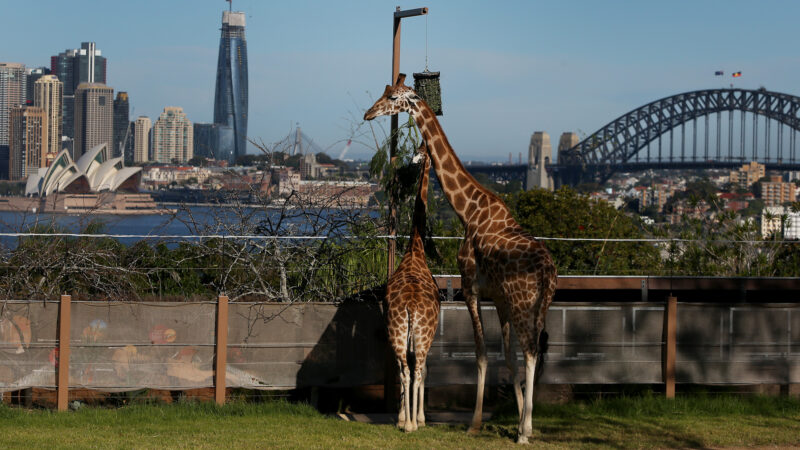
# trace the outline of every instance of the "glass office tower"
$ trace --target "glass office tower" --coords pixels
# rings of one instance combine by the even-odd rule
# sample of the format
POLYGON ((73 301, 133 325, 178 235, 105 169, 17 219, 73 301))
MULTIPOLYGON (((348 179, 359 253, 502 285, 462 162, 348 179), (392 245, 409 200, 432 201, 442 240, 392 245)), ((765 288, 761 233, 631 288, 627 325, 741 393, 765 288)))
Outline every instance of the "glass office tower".
POLYGON ((215 93, 214 122, 219 127, 218 140, 214 153, 217 159, 225 159, 231 164, 235 163, 237 157, 245 155, 247 142, 248 96, 248 79, 247 52, 245 34, 245 15, 241 12, 223 11, 222 24, 215 93))

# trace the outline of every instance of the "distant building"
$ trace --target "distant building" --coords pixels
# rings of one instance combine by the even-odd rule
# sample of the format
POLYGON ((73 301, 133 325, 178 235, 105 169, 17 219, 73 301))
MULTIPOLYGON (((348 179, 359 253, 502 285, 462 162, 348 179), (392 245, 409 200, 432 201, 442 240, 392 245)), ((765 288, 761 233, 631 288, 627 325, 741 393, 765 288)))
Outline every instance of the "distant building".
POLYGON ((780 206, 765 207, 761 216, 761 233, 763 238, 768 238, 777 233, 785 239, 800 239, 800 213, 793 212, 791 208, 787 208, 780 206))
POLYGON ((728 211, 736 212, 747 208, 754 199, 755 198, 754 194, 749 192, 741 194, 733 193, 720 193, 716 196, 722 201, 724 209, 728 211))
POLYGON ((142 182, 145 186, 152 188, 166 187, 173 183, 183 184, 194 178, 198 184, 203 184, 212 174, 211 170, 206 168, 187 166, 150 166, 143 171, 142 182))
POLYGON ((295 190, 299 189, 301 178, 300 173, 291 168, 281 168, 272 172, 272 183, 277 185, 278 189, 278 196, 285 197, 289 195, 295 190))
POLYGON ((237 158, 246 155, 248 114, 248 75, 247 48, 245 34, 245 14, 241 12, 224 11, 222 17, 222 23, 215 91, 214 114, 214 123, 220 125, 220 131, 217 136, 218 141, 215 147, 217 159, 224 159, 233 164, 237 158))
POLYGON ((790 182, 784 182, 780 176, 771 176, 770 181, 761 183, 761 196, 766 206, 779 206, 789 202, 796 202, 796 187, 794 183, 790 182))
POLYGON ((710 205, 705 200, 701 200, 695 204, 691 204, 684 200, 680 200, 673 207, 673 212, 667 215, 667 221, 673 225, 682 223, 686 218, 695 219, 701 219, 705 216, 706 212, 710 210, 710 205))
POLYGON ((63 52, 51 57, 51 73, 57 76, 63 84, 63 131, 66 136, 74 138, 75 126, 74 122, 75 106, 74 100, 75 92, 81 83, 95 83, 106 84, 107 61, 94 42, 82 42, 80 49, 68 49, 63 52))
POLYGON ((214 159, 218 158, 215 151, 218 140, 218 133, 219 125, 210 123, 196 123, 193 124, 193 140, 194 144, 193 153, 194 157, 201 157, 214 159))
POLYGON ((150 160, 149 156, 150 144, 151 120, 145 116, 141 116, 136 119, 134 127, 134 147, 133 162, 138 163, 148 162, 150 160))
POLYGON ((303 156, 300 160, 299 168, 301 177, 304 179, 319 178, 325 178, 336 174, 340 170, 333 164, 322 164, 317 162, 316 154, 308 153, 303 156))
POLYGON ((9 127, 10 113, 12 109, 17 106, 25 105, 26 86, 25 65, 17 63, 0 63, 0 146, 5 146, 9 145, 9 127))
POLYGON ((87 151, 101 144, 105 144, 109 150, 113 144, 113 88, 100 83, 81 83, 75 91, 75 121, 73 159, 76 160, 87 151))
POLYGON ((123 159, 125 165, 131 165, 134 163, 135 143, 135 131, 136 133, 135 121, 129 121, 128 128, 129 126, 129 131, 127 140, 125 144, 123 159))
POLYGON ((123 156, 126 144, 126 138, 129 132, 128 126, 129 124, 129 101, 127 92, 121 91, 117 93, 113 106, 113 147, 111 153, 113 157, 123 156))
POLYGON ((50 68, 46 67, 40 67, 38 68, 30 68, 26 70, 26 105, 35 106, 35 82, 44 76, 50 74, 51 72, 50 68))
POLYGON ((744 189, 748 189, 756 182, 765 176, 765 166, 755 161, 753 161, 748 164, 744 165, 736 171, 732 171, 730 174, 730 182, 744 189))
POLYGON ((47 119, 48 139, 45 150, 47 157, 52 159, 62 150, 62 103, 63 83, 54 75, 43 75, 34 84, 34 106, 42 108, 47 119))
POLYGON ((180 107, 165 107, 159 118, 153 126, 153 153, 155 161, 163 163, 174 163, 172 162, 184 163, 193 157, 193 129, 192 124, 188 119, 186 115, 180 107))
POLYGON ((9 133, 9 180, 21 180, 26 178, 29 174, 38 172, 39 168, 46 167, 46 148, 48 140, 47 118, 42 108, 30 106, 17 106, 11 109, 9 133))
MULTIPOLYGON (((552 160, 552 150, 549 135, 545 132, 538 131, 532 135, 529 148, 528 170, 525 189, 529 190, 537 188, 553 190, 553 178, 546 172, 546 167, 552 160)), ((560 141, 564 141, 564 135, 560 141)))

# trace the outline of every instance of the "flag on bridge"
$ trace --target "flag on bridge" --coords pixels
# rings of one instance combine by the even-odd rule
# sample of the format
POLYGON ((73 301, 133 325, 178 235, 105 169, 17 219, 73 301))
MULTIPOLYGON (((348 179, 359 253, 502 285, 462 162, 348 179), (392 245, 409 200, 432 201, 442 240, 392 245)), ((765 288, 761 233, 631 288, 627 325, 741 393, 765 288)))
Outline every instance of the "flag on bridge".
POLYGON ((715 74, 715 76, 720 76, 724 75, 724 72, 722 71, 716 71, 715 74))
POLYGON ((734 72, 732 75, 734 78, 741 77, 742 73, 741 71, 737 72, 734 72))

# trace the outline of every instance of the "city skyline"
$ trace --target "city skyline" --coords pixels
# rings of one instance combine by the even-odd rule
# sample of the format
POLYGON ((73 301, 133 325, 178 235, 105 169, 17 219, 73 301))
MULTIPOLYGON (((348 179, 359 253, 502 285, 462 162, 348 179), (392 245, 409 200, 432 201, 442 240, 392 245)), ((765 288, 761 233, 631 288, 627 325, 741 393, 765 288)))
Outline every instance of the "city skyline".
MULTIPOLYGON (((445 115, 440 119, 457 152, 463 159, 506 160, 509 152, 526 154, 532 132, 544 131, 555 137, 567 130, 587 134, 632 109, 659 98, 695 89, 728 87, 731 72, 742 71, 734 85, 797 94, 792 75, 800 66, 800 58, 793 55, 790 19, 800 6, 769 1, 766 6, 730 1, 723 8, 711 3, 672 2, 664 5, 577 2, 567 5, 545 2, 513 2, 498 8, 475 2, 410 3, 397 2, 403 9, 428 5, 431 15, 404 21, 401 70, 409 74, 425 68, 426 33, 430 70, 441 70, 445 115), (724 70, 725 77, 714 77, 716 70, 724 70)), ((361 124, 359 112, 377 96, 388 81, 391 53, 389 21, 394 4, 354 1, 341 6, 318 2, 271 5, 249 0, 236 0, 232 7, 247 15, 250 76, 249 137, 269 143, 285 138, 296 122, 335 158, 350 135, 350 128, 361 124)), ((124 11, 126 21, 109 20, 124 12, 116 8, 88 8, 99 2, 77 1, 66 4, 44 1, 52 14, 40 19, 41 6, 19 3, 5 7, 16 19, 7 25, 12 36, 38 20, 49 31, 6 49, 3 59, 32 67, 47 66, 48 57, 85 40, 95 42, 109 62, 108 84, 131 93, 132 116, 156 117, 165 105, 181 105, 193 122, 212 122, 215 68, 219 41, 219 16, 228 5, 223 1, 157 3, 144 1, 139 8, 124 11), (151 31, 169 29, 170 39, 151 31)), ((352 147, 347 157, 371 157, 369 127, 360 127, 365 134, 352 147)))

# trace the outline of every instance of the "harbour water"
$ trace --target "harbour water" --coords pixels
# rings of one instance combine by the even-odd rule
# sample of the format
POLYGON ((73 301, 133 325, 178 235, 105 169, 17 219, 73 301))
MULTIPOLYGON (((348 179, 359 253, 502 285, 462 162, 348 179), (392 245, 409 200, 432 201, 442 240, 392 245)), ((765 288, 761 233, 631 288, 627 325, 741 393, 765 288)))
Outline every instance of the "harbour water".
POLYGON ((343 223, 376 217, 378 213, 373 210, 325 210, 307 214, 301 211, 286 211, 270 209, 253 210, 236 210, 224 207, 192 206, 179 208, 175 214, 124 215, 83 214, 79 215, 57 214, 41 214, 0 211, 0 242, 7 248, 15 248, 18 237, 12 234, 30 232, 34 229, 53 228, 65 233, 83 233, 91 223, 101 224, 93 233, 124 236, 117 239, 128 246, 140 240, 157 241, 159 236, 173 236, 170 242, 198 235, 238 235, 245 229, 253 229, 246 227, 259 223, 266 224, 256 233, 260 235, 278 234, 283 235, 337 234, 346 232, 343 223), (247 223, 242 227, 243 220, 247 223))

